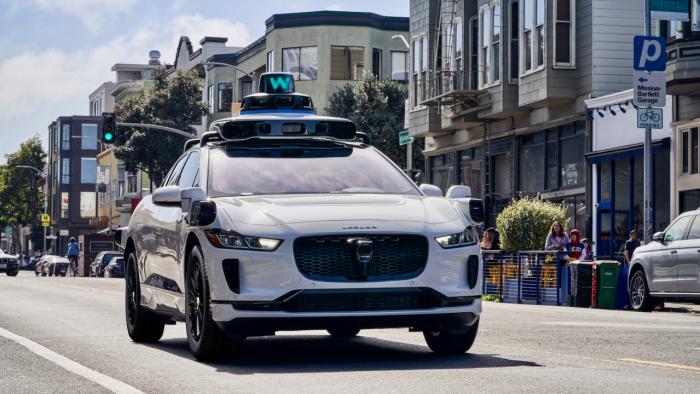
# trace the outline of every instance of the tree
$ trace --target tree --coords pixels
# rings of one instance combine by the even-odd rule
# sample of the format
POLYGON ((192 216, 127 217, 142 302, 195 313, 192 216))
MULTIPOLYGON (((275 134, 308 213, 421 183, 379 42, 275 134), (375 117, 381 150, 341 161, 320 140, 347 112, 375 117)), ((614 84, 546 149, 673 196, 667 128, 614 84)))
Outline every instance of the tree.
MULTIPOLYGON (((117 105, 115 112, 119 122, 136 123, 148 123, 166 126, 189 132, 196 136, 196 131, 191 125, 201 122, 201 117, 208 114, 208 107, 201 99, 201 82, 194 69, 186 73, 179 72, 170 79, 165 71, 161 70, 154 74, 153 88, 146 94, 128 97, 117 105)), ((115 144, 115 155, 124 162, 127 171, 143 170, 149 174, 151 180, 159 185, 175 161, 182 153, 185 137, 158 130, 122 129, 116 133, 115 144)))
POLYGON ((543 200, 539 197, 524 197, 508 205, 496 218, 497 229, 501 237, 501 249, 506 251, 513 252, 544 249, 546 238, 553 222, 558 220, 566 229, 568 220, 565 209, 562 205, 543 200))
MULTIPOLYGON (((380 81, 370 73, 365 73, 359 83, 353 86, 348 84, 336 90, 329 98, 329 106, 325 111, 331 115, 348 118, 356 123, 358 130, 369 134, 372 144, 400 166, 406 167, 406 148, 398 145, 398 133, 404 129, 405 103, 407 95, 405 87, 397 82, 393 81, 380 81)), ((423 170, 424 162, 419 144, 413 144, 413 168, 423 170)))
POLYGON ((41 175, 32 169, 18 168, 16 166, 31 166, 40 170, 45 167, 47 154, 43 149, 41 140, 39 136, 34 136, 22 144, 17 152, 6 155, 6 164, 0 167, 0 229, 9 225, 12 229, 12 238, 13 244, 18 244, 21 227, 26 226, 31 226, 30 240, 36 245, 42 241, 43 235, 39 215, 43 213, 44 195, 37 186, 41 175))

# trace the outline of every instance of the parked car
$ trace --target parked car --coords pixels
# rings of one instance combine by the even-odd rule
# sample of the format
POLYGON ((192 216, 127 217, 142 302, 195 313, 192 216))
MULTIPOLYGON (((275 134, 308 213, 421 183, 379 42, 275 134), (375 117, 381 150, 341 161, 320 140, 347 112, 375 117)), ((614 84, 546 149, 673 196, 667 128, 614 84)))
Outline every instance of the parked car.
POLYGON ((630 266, 628 288, 632 309, 640 311, 650 311, 657 305, 667 299, 675 299, 693 301, 697 302, 700 298, 700 209, 681 214, 664 231, 654 234, 653 241, 643 246, 638 247, 634 252, 630 266))
POLYGON ((70 262, 67 257, 57 256, 53 256, 49 260, 47 265, 45 268, 49 276, 66 276, 68 272, 70 266, 70 262))
POLYGON ((124 260, 123 256, 114 256, 104 269, 104 278, 124 278, 124 260))
POLYGON ((43 255, 45 256, 41 256, 35 264, 34 271, 36 276, 46 276, 47 272, 45 271, 45 267, 47 264, 51 256, 49 255, 43 255))
POLYGON ((16 256, 12 255, 6 254, 0 250, 0 273, 5 272, 7 276, 17 276, 19 269, 19 262, 16 256))
POLYGON ((93 277, 100 277, 104 276, 105 272, 105 268, 114 257, 123 257, 123 253, 119 251, 105 251, 99 253, 95 258, 91 264, 90 269, 89 276, 93 277))

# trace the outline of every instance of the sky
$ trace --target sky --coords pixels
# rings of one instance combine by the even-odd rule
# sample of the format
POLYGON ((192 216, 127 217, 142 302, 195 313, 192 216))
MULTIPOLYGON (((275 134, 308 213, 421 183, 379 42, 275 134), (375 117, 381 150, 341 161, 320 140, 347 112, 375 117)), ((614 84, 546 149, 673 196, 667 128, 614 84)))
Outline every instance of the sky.
POLYGON ((220 0, 0 0, 0 131, 0 164, 4 163, 6 154, 18 150, 21 143, 38 134, 46 144, 48 125, 59 116, 89 115, 89 95, 104 82, 114 80, 114 73, 110 69, 114 63, 147 63, 149 50, 156 49, 162 53, 161 61, 173 64, 179 36, 188 35, 196 50, 200 39, 205 36, 227 36, 229 46, 245 46, 264 34, 265 26, 264 22, 271 14, 324 10, 375 12, 382 15, 407 17, 409 13, 409 0, 258 0, 252 1, 220 0))

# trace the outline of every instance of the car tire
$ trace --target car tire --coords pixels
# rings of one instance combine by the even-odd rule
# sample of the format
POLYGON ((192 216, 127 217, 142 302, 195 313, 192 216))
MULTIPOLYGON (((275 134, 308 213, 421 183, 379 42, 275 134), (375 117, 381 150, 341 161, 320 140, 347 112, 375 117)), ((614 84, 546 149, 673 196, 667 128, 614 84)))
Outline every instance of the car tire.
POLYGON ((187 265, 185 279, 185 308, 187 337, 189 346, 196 359, 200 361, 212 361, 235 356, 239 349, 241 341, 235 341, 230 338, 217 326, 212 317, 210 303, 210 291, 203 257, 199 248, 195 247, 191 252, 187 265))
POLYGON ((357 336, 361 329, 349 327, 335 327, 327 329, 327 331, 332 337, 343 338, 351 338, 357 336))
POLYGON ((35 271, 35 276, 39 276, 41 274, 37 271, 35 271))
POLYGON ((164 329, 164 322, 140 304, 140 284, 135 255, 133 252, 129 255, 126 271, 127 271, 125 289, 125 318, 128 334, 133 341, 139 343, 149 343, 156 342, 162 337, 164 329))
POLYGON ((649 292, 649 289, 644 271, 640 270, 635 271, 630 280, 629 290, 630 306, 634 311, 647 312, 652 311, 656 303, 652 298, 649 292))
POLYGON ((6 272, 6 275, 12 277, 14 277, 18 275, 18 271, 14 271, 16 272, 6 272))
POLYGON ((438 331, 423 331, 424 338, 428 346, 434 353, 441 354, 462 354, 468 351, 474 343, 478 331, 479 323, 478 319, 473 325, 466 327, 466 330, 443 329, 438 331))

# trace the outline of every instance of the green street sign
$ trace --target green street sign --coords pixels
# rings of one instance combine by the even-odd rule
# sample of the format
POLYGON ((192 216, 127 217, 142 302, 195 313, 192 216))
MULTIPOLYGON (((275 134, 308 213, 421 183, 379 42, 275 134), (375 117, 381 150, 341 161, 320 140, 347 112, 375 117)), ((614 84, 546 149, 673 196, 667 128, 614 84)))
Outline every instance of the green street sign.
POLYGON ((402 146, 406 145, 410 143, 414 142, 414 137, 411 136, 408 130, 404 130, 404 131, 399 132, 399 145, 402 146))
POLYGON ((689 21, 689 0, 650 0, 651 19, 666 20, 689 21))
POLYGON ((12 234, 12 230, 10 226, 6 226, 3 231, 4 235, 8 237, 10 237, 12 234))

